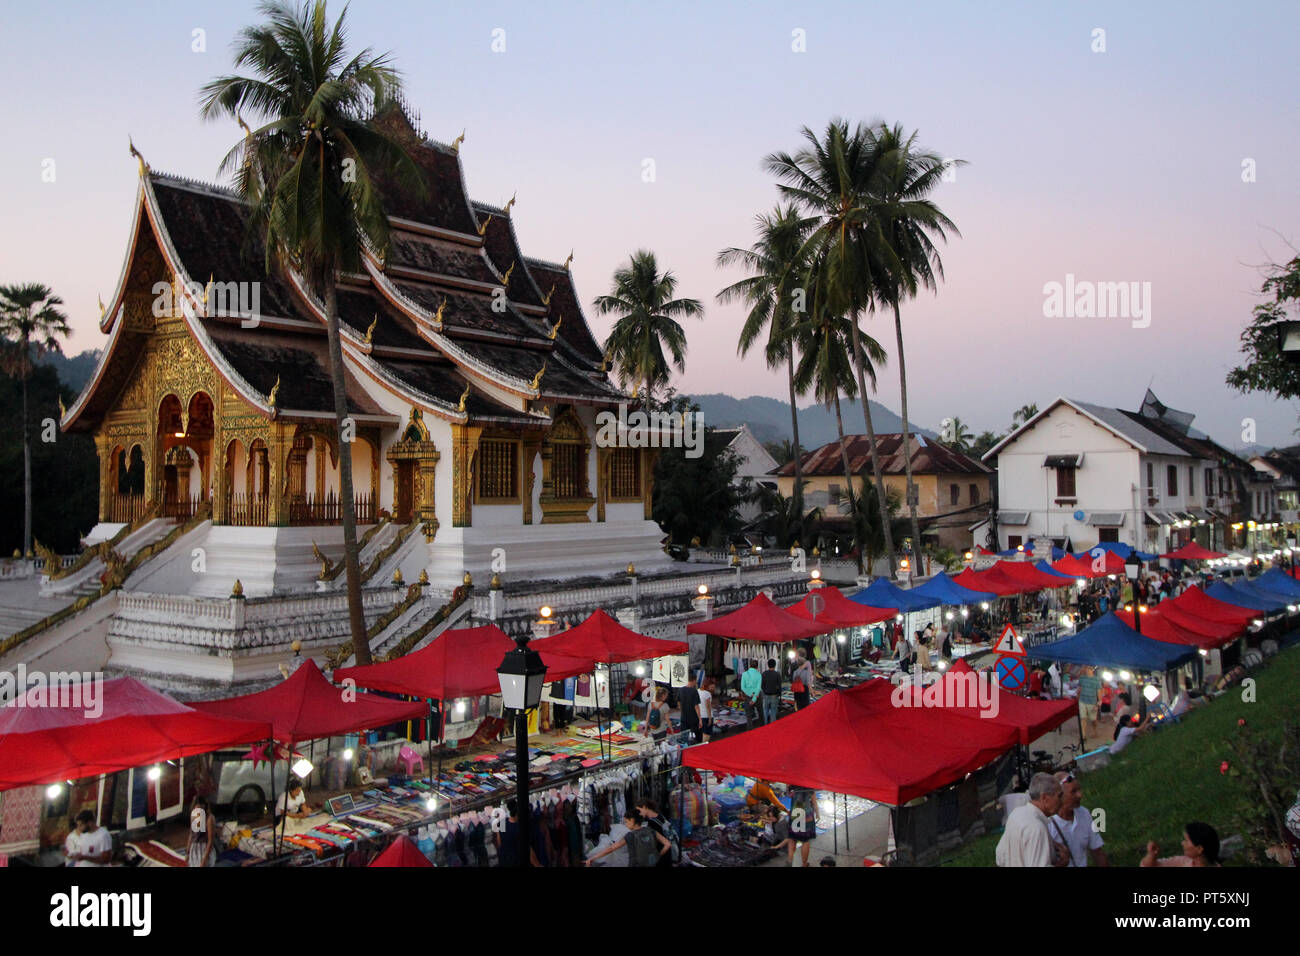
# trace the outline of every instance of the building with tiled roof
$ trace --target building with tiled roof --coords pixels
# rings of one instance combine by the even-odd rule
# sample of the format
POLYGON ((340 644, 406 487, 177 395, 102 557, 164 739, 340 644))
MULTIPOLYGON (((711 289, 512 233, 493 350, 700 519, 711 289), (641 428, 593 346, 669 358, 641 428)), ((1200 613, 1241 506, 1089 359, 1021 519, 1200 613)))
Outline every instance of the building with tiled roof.
MULTIPOLYGON (((972 544, 969 526, 989 509, 993 470, 979 461, 924 435, 913 433, 909 444, 913 481, 917 489, 918 515, 923 537, 942 546, 965 551, 972 544)), ((847 506, 842 495, 848 484, 838 439, 804 454, 801 464, 804 481, 804 502, 806 509, 820 508, 831 523, 847 506)), ((902 433, 877 433, 875 445, 887 492, 896 492, 904 515, 908 513, 906 497, 906 466, 902 433)), ((871 444, 866 435, 845 435, 845 440, 855 495, 863 489, 863 474, 870 478, 872 473, 871 444)), ((774 471, 781 494, 788 497, 793 494, 795 469, 792 461, 774 471)))
MULTIPOLYGON (((412 557, 439 584, 458 584, 465 571, 490 575, 503 559, 510 574, 589 572, 664 562, 658 527, 650 520, 654 449, 597 447, 595 415, 627 399, 613 383, 582 310, 567 260, 563 265, 523 256, 513 225, 515 200, 500 208, 469 200, 459 150, 421 137, 400 109, 379 120, 405 142, 425 180, 421 197, 381 180, 392 238, 386 255, 366 254, 361 273, 339 275, 338 304, 348 405, 356 435, 350 445, 360 525, 387 513, 400 525, 418 524, 428 553, 412 557)), ((186 589, 195 594, 227 594, 240 568, 232 528, 273 528, 258 538, 273 556, 242 577, 249 596, 315 587, 321 550, 329 561, 339 557, 338 457, 324 309, 292 267, 267 271, 265 249, 247 225, 245 204, 232 191, 152 171, 141 159, 139 190, 123 272, 102 313, 101 329, 107 338, 95 374, 61 421, 65 431, 93 433, 100 458, 100 524, 87 540, 103 540, 150 508, 178 519, 211 508, 207 572, 186 589)))

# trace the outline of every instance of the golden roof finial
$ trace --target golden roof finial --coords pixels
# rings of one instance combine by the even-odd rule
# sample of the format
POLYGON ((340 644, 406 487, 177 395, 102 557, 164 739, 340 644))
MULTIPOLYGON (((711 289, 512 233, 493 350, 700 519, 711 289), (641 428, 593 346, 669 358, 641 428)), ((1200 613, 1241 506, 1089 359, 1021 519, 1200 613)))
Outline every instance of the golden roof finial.
POLYGON ((542 366, 538 371, 530 384, 530 387, 535 390, 539 389, 542 379, 547 367, 547 363, 544 359, 542 366))
POLYGON ((139 150, 135 147, 132 139, 128 137, 130 155, 134 157, 138 160, 139 168, 139 173, 143 178, 149 170, 149 167, 139 150))
POLYGON ((511 209, 516 201, 517 191, 505 205, 503 210, 506 215, 509 215, 511 209))
POLYGON ((280 376, 277 374, 277 378, 268 396, 267 404, 272 407, 276 407, 277 405, 278 394, 280 387, 280 376))
POLYGON ((60 419, 66 417, 67 411, 62 398, 61 395, 58 398, 58 405, 60 413, 60 419))
POLYGON ((488 226, 494 217, 490 213, 485 220, 477 227, 477 232, 480 237, 484 236, 488 226))
POLYGON ((454 140, 450 147, 453 153, 459 154, 458 153, 460 146, 465 141, 465 130, 463 129, 461 134, 454 140))
POLYGON ((102 299, 102 296, 97 295, 101 318, 102 319, 106 312, 106 307, 102 299))
POLYGON ((375 314, 372 321, 365 334, 364 340, 367 345, 372 345, 373 333, 377 325, 378 319, 377 314, 375 314))
POLYGON ((443 317, 447 302, 446 298, 444 297, 437 310, 433 318, 434 325, 441 329, 443 321, 443 317))
POLYGON ((237 578, 232 588, 231 597, 234 598, 243 597, 244 591, 241 581, 237 578))
POLYGON ((551 299, 556 288, 556 284, 553 284, 550 289, 542 298, 543 304, 549 307, 551 299))
POLYGON ((558 331, 562 323, 563 319, 562 315, 556 317, 558 318, 548 334, 548 338, 552 340, 556 339, 558 331))
POLYGON ((503 276, 502 281, 504 287, 508 288, 513 271, 517 264, 517 262, 512 262, 512 264, 503 276))
POLYGON ((468 399, 471 393, 471 385, 467 382, 464 391, 460 397, 457 408, 457 412, 465 413, 468 399))
POLYGON ((205 287, 202 300, 205 307, 207 306, 209 299, 210 292, 214 282, 214 274, 210 272, 210 277, 208 282, 205 287))
POLYGON ((572 250, 562 266, 566 272, 570 270, 570 265, 573 260, 574 256, 573 250, 572 250))

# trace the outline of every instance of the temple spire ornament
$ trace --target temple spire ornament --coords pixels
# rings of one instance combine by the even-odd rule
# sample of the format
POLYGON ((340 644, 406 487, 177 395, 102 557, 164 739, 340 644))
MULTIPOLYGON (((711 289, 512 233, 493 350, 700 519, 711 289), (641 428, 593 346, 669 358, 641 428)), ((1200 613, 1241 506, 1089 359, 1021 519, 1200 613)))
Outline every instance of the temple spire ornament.
POLYGON ((508 288, 509 286, 512 274, 518 262, 513 262, 502 278, 502 283, 504 287, 508 288))
POLYGON ((552 341, 556 339, 559 330, 563 320, 563 316, 560 315, 551 329, 548 334, 548 338, 552 341))
POLYGON ((570 267, 574 257, 574 253, 572 249, 569 255, 564 262, 563 267, 566 272, 570 271, 570 267))
POLYGON ((372 321, 365 334, 364 341, 366 345, 372 345, 373 341, 373 334, 378 322, 377 314, 375 314, 372 321))
POLYGON ((149 167, 142 155, 135 146, 132 139, 128 137, 130 155, 137 159, 139 166, 139 173, 142 178, 148 173, 149 167))
POLYGON ((553 283, 550 289, 542 298, 543 304, 548 307, 549 307, 551 299, 557 286, 553 283))
POLYGON ((517 191, 511 198, 504 206, 504 213, 508 216, 512 207, 516 203, 517 191))
POLYGON ((465 389, 458 402, 457 411, 463 413, 466 411, 467 402, 471 392, 471 386, 467 381, 465 389))
POLYGON ((531 382, 530 387, 534 390, 538 390, 547 366, 546 360, 544 360, 542 365, 531 382))
POLYGON ((443 317, 447 302, 445 296, 439 305, 439 306, 433 318, 434 325, 440 330, 443 323, 443 317))
POLYGON ((453 153, 458 154, 460 146, 465 140, 465 130, 463 129, 461 134, 454 140, 450 147, 453 153))
POLYGON ((267 404, 273 408, 277 407, 278 395, 281 383, 279 374, 267 398, 267 404))
POLYGON ((487 218, 477 227, 477 232, 480 237, 484 236, 487 229, 490 223, 494 217, 493 214, 488 214, 487 218))

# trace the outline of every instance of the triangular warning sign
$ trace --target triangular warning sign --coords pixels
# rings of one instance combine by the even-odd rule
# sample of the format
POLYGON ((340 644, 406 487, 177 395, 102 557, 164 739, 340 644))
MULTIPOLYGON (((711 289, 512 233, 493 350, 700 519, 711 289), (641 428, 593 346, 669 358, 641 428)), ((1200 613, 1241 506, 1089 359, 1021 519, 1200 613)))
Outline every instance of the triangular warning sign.
POLYGON ((1019 656, 1025 656, 1024 645, 1016 633, 1012 625, 1008 622, 993 649, 995 653, 1019 656))

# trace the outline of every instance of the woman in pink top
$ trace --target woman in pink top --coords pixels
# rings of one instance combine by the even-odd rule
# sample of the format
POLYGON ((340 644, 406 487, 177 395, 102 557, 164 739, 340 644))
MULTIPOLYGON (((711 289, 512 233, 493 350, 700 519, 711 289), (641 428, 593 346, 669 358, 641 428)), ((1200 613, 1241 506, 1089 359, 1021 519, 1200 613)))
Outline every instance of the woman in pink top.
POLYGON ((1182 841, 1183 855, 1177 856, 1158 858, 1159 846, 1153 841, 1148 843, 1147 852, 1140 865, 1144 867, 1203 867, 1220 865, 1218 857, 1220 844, 1218 834, 1212 826, 1199 822, 1193 822, 1186 825, 1182 841))

